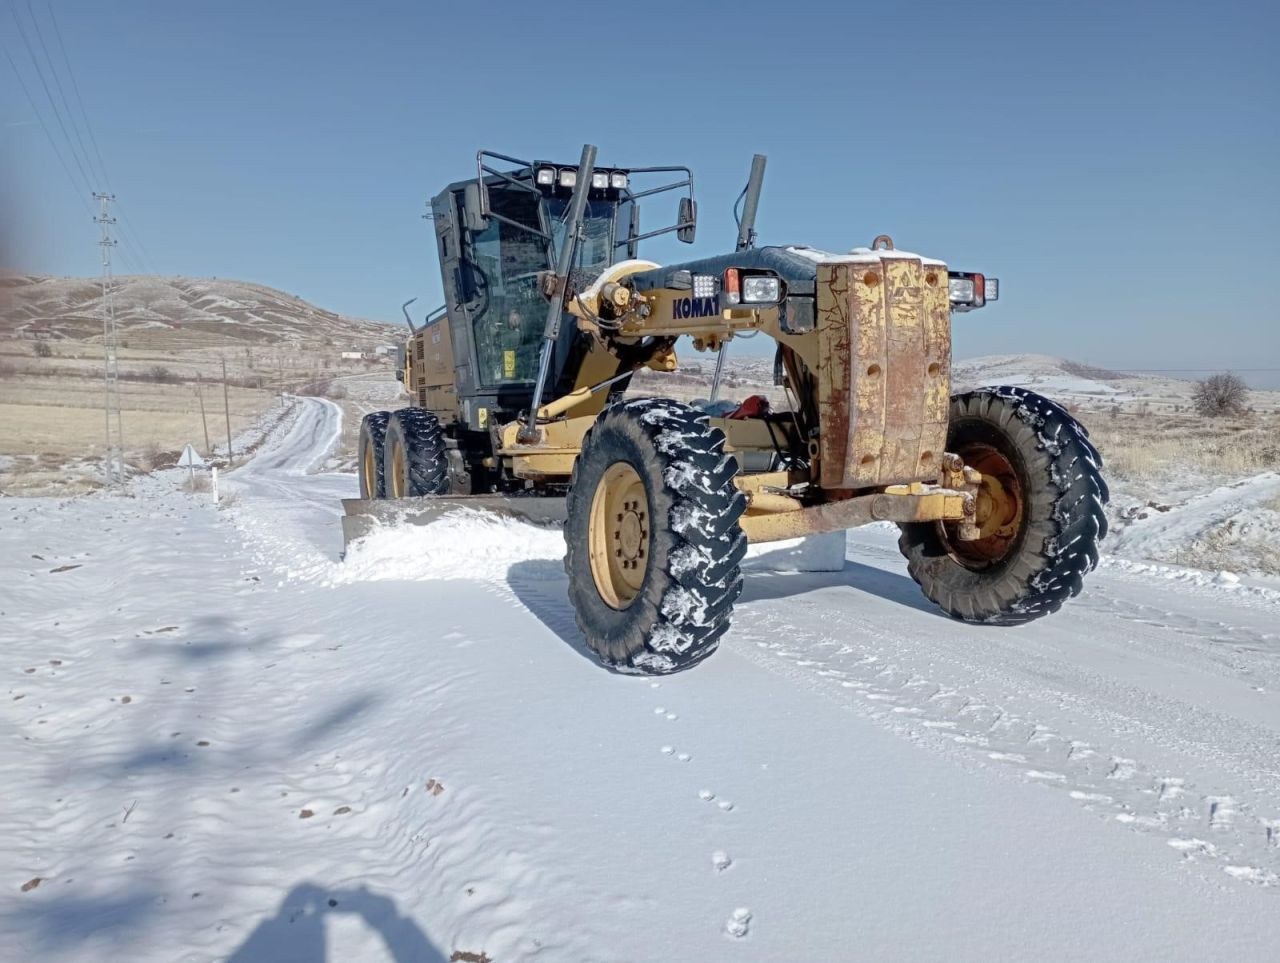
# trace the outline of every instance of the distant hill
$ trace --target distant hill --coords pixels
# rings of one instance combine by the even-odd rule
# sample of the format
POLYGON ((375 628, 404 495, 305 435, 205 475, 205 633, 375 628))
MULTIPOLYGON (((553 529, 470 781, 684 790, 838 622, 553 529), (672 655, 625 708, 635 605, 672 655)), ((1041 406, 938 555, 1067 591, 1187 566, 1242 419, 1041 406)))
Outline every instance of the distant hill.
MULTIPOLYGON (((1173 410, 1190 407, 1195 381, 1189 378, 1176 378, 1165 375, 1114 371, 1059 358, 1041 355, 995 355, 955 361, 953 365, 953 387, 959 390, 985 385, 1008 385, 1024 387, 1064 402, 1091 407, 1100 406, 1160 410, 1173 410)), ((1280 392, 1255 389, 1250 392, 1250 404, 1259 410, 1272 411, 1280 409, 1280 392)))
MULTIPOLYGON (((182 349, 221 346, 229 343, 328 342, 338 345, 368 346, 392 342, 404 334, 403 326, 344 316, 316 307, 303 299, 263 285, 221 278, 117 276, 114 297, 116 319, 122 338, 135 347, 182 349)), ((60 278, 34 275, 0 276, 0 297, 5 305, 0 315, 0 337, 42 336, 86 340, 101 336, 101 286, 96 278, 60 278)))

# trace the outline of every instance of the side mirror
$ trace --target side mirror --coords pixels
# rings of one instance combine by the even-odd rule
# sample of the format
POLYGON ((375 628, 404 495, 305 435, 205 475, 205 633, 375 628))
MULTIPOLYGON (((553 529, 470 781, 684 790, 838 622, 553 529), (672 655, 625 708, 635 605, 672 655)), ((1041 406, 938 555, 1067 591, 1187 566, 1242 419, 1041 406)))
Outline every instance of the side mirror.
POLYGON ((681 197, 679 204, 677 224, 679 225, 676 232, 678 240, 685 243, 693 243, 695 239, 697 212, 696 202, 691 197, 681 197))
POLYGON ((466 185, 464 191, 464 203, 463 218, 465 228, 472 234, 483 232, 488 227, 488 219, 483 212, 480 184, 473 182, 466 185))

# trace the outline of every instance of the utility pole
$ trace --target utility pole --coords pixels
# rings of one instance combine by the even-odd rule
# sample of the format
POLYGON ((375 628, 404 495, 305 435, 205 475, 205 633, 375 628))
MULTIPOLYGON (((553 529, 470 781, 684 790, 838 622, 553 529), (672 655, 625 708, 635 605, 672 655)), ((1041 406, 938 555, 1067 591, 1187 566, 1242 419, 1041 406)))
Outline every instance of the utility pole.
POLYGON ((226 420, 226 425, 228 445, 228 470, 233 466, 233 455, 231 425, 229 411, 229 406, 227 380, 226 359, 224 354, 221 360, 222 368, 222 377, 224 393, 224 412, 226 420))
POLYGON ((111 251, 117 242, 110 235, 110 229, 117 221, 110 213, 110 204, 115 198, 113 194, 95 192, 93 196, 100 204, 100 214, 93 220, 100 225, 101 271, 104 355, 104 407, 106 434, 104 472, 108 486, 122 485, 124 480, 122 427, 120 406, 116 327, 114 311, 111 251))
POLYGON ((205 457, 211 457, 211 449, 205 407, 203 399, 202 384, 202 378, 200 373, 197 369, 197 391, 202 419, 203 430, 205 447, 204 448, 205 457))

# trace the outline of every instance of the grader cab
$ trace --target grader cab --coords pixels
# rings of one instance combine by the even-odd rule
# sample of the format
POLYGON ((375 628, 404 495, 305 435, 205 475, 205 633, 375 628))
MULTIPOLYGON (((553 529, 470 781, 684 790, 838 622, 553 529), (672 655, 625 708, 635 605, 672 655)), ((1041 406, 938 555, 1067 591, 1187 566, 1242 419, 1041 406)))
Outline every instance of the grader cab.
POLYGON ((951 316, 997 299, 998 283, 980 274, 951 271, 943 261, 898 250, 886 235, 842 255, 798 245, 757 247, 755 225, 765 160, 758 155, 740 201, 739 236, 734 251, 668 265, 638 259, 640 243, 667 232, 692 243, 697 219, 692 176, 686 168, 603 168, 590 144, 574 166, 479 152, 476 178, 452 184, 431 201, 446 303, 407 338, 399 373, 411 405, 365 416, 360 435, 360 499, 348 500, 344 531, 350 541, 385 519, 429 520, 458 505, 564 522, 569 593, 586 641, 602 660, 623 670, 662 673, 690 666, 710 654, 728 627, 747 545, 886 521, 898 524, 910 574, 946 614, 969 621, 1014 625, 1057 610, 1094 566, 1106 527, 1101 459, 1083 428, 1060 405, 1017 387, 951 393, 951 316), (787 405, 745 404, 728 416, 665 397, 633 398, 626 391, 637 370, 676 371, 678 339, 719 355, 710 397, 718 393, 726 343, 758 332, 776 341, 775 371, 787 405), (645 231, 639 213, 661 195, 677 196, 674 219, 645 231))

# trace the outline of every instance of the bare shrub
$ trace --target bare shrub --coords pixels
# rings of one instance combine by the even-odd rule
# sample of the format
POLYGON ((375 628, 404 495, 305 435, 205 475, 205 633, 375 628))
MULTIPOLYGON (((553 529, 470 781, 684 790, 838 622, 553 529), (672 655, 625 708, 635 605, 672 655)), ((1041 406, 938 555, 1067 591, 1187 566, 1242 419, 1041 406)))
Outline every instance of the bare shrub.
POLYGON ((1216 417, 1231 415, 1240 415, 1245 412, 1248 389, 1246 384, 1239 376, 1226 372, 1215 374, 1196 383, 1193 395, 1193 403, 1197 412, 1203 416, 1216 417))
POLYGON ((302 396, 321 397, 326 397, 338 400, 345 399, 347 395, 347 389, 338 380, 316 379, 300 385, 294 393, 302 396))
POLYGON ((151 442, 144 446, 137 455, 129 459, 131 466, 140 471, 150 473, 160 467, 165 452, 157 443, 151 442))
POLYGON ((46 341, 37 341, 33 346, 33 352, 36 357, 45 358, 49 358, 54 356, 54 352, 52 346, 46 341))
POLYGON ((1061 369, 1068 374, 1078 377, 1094 380, 1105 381, 1123 376, 1115 371, 1065 359, 1060 364, 1061 369))
POLYGON ((166 384, 176 383, 179 379, 166 366, 160 365, 153 365, 148 372, 149 379, 155 383, 166 384))

